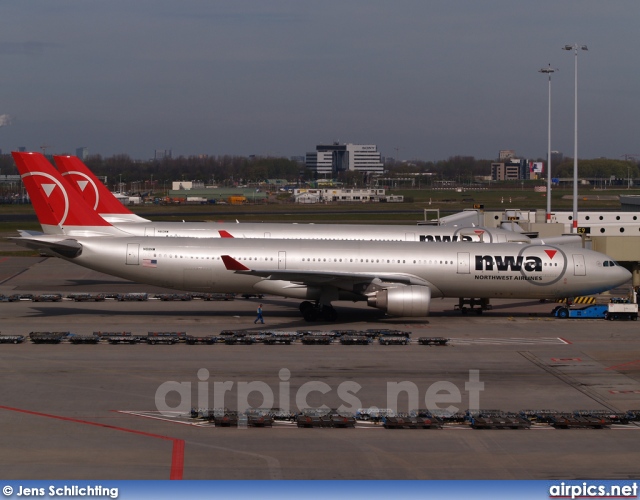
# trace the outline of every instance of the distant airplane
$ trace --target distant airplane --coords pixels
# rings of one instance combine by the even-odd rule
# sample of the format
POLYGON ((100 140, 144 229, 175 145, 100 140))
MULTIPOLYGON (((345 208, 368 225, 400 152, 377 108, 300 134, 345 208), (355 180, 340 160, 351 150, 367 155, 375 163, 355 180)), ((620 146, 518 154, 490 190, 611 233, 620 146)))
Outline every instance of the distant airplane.
POLYGON ((48 234, 80 235, 149 236, 178 237, 320 239, 379 241, 416 241, 429 242, 480 241, 488 243, 505 242, 530 242, 529 238, 524 235, 500 229, 476 227, 453 227, 406 225, 254 223, 164 222, 123 220, 122 216, 134 215, 125 208, 87 168, 77 157, 55 156, 57 164, 64 172, 60 174, 41 153, 13 152, 13 156, 44 232, 48 234), (67 180, 76 189, 68 188, 67 180), (109 217, 108 222, 102 215, 109 217))

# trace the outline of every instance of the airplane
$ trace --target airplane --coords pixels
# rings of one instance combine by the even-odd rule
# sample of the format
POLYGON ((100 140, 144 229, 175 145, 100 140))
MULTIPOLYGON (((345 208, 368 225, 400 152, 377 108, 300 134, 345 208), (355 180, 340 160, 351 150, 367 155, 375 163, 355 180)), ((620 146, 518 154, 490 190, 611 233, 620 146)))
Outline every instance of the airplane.
POLYGON ((448 242, 458 241, 507 242, 529 243, 530 239, 524 235, 496 228, 401 225, 254 223, 166 222, 153 222, 141 218, 128 220, 127 213, 134 215, 120 203, 77 157, 55 156, 56 162, 63 172, 58 172, 41 153, 13 152, 13 156, 44 232, 51 235, 82 236, 96 235, 231 238, 329 239, 340 240, 448 242), (75 189, 68 188, 67 180, 75 189))
POLYGON ((585 249, 559 246, 511 243, 482 244, 475 242, 438 243, 317 240, 162 237, 65 236, 52 241, 48 235, 24 235, 12 239, 20 245, 40 250, 44 248, 51 254, 83 267, 140 283, 188 291, 265 294, 302 299, 300 310, 306 321, 336 321, 337 313, 332 304, 336 301, 366 301, 368 305, 394 316, 424 317, 428 315, 431 299, 442 297, 460 297, 532 299, 555 299, 600 293, 628 282, 632 274, 604 254, 585 249))

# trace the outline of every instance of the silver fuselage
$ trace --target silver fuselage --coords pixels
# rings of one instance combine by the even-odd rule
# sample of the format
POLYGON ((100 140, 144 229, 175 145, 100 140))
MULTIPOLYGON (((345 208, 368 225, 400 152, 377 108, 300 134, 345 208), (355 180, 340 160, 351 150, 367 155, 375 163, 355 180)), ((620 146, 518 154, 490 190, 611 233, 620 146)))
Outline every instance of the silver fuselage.
POLYGON ((626 283, 632 275, 623 268, 614 264, 606 255, 585 249, 556 246, 507 243, 490 245, 464 242, 423 244, 416 242, 339 241, 252 239, 212 239, 144 237, 133 238, 94 237, 76 239, 82 248, 79 255, 68 260, 85 267, 138 282, 190 291, 250 293, 255 291, 289 297, 316 299, 329 287, 337 292, 336 299, 365 300, 367 292, 381 280, 375 278, 382 275, 385 287, 397 276, 399 281, 429 287, 432 297, 518 298, 549 299, 598 293, 626 283), (251 270, 268 272, 264 277, 228 271, 221 258, 227 254, 251 270))
MULTIPOLYGON (((302 224, 280 223, 236 223, 214 222, 145 222, 143 223, 118 223, 113 225, 121 232, 120 236, 219 238, 226 234, 236 238, 310 239, 319 240, 405 241, 421 241, 425 242, 440 241, 482 241, 487 243, 508 242, 530 242, 527 236, 510 231, 494 228, 402 225, 358 224, 302 224)), ((45 234, 63 234, 67 236, 84 236, 90 233, 97 235, 112 228, 77 226, 52 226, 42 225, 45 234)))

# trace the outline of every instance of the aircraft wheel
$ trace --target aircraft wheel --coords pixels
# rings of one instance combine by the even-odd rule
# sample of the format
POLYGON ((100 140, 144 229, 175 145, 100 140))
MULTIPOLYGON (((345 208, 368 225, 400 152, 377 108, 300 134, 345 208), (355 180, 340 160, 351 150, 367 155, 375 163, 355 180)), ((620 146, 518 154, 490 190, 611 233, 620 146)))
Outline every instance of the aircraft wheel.
POLYGON ((322 315, 326 321, 332 322, 337 320, 337 313, 333 307, 329 306, 324 306, 322 309, 322 315))
POLYGON ((299 310, 304 314, 305 311, 311 309, 315 307, 313 303, 309 301, 302 301, 299 306, 299 310))
POLYGON ((313 322, 318 320, 318 311, 315 307, 311 307, 306 309, 302 312, 304 320, 308 322, 313 322))

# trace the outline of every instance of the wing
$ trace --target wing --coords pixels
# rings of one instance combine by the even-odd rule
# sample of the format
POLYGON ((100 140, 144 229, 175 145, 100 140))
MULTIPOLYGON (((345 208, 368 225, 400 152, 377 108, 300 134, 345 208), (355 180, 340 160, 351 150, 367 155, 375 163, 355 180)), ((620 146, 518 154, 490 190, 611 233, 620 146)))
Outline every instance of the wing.
POLYGON ((227 255, 220 256, 227 269, 236 273, 257 276, 266 280, 285 281, 312 286, 330 286, 344 290, 364 292, 371 284, 381 288, 397 285, 415 285, 428 287, 434 291, 439 291, 431 282, 414 275, 402 273, 350 273, 346 272, 289 270, 281 269, 251 269, 240 262, 227 255))

